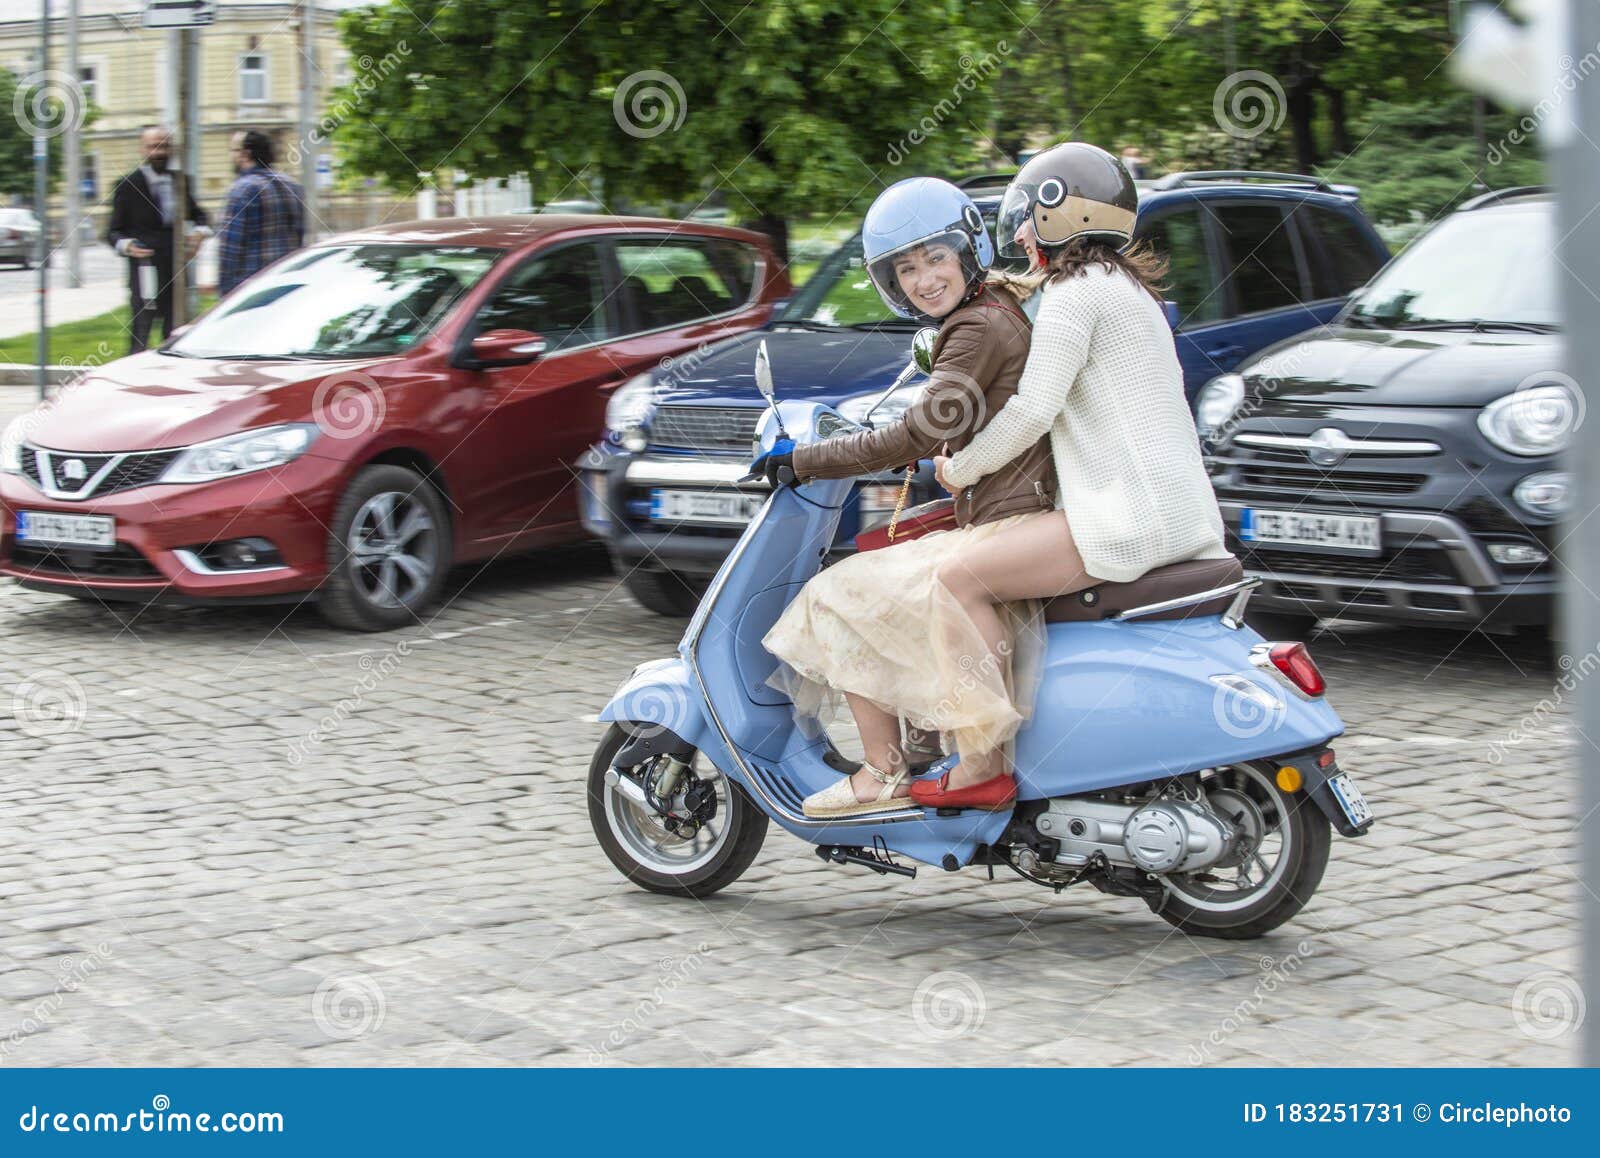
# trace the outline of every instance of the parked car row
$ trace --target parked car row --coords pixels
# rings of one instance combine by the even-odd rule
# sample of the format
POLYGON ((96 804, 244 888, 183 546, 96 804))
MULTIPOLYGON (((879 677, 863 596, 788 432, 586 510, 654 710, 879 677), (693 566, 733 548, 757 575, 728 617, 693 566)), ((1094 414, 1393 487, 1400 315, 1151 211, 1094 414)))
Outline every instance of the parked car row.
POLYGON ((0 571, 27 586, 87 599, 177 603, 299 600, 314 593, 332 623, 362 630, 408 625, 437 597, 450 565, 582 537, 569 465, 601 428, 610 392, 640 371, 764 324, 792 288, 764 238, 708 224, 542 214, 529 218, 432 220, 365 230, 299 251, 256 275, 167 345, 100 367, 40 410, 10 424, 0 445, 0 571))
MULTIPOLYGON (((1232 171, 1177 174, 1141 188, 1137 234, 1170 260, 1169 296, 1180 360, 1191 399, 1209 380, 1274 342, 1333 319, 1352 291, 1382 266, 1388 254, 1350 189, 1294 175, 1232 171)), ((606 543, 630 591, 646 606, 665 614, 687 615, 762 497, 760 486, 737 488, 763 402, 752 383, 753 336, 721 346, 684 373, 642 375, 619 390, 607 410, 605 435, 579 463, 584 489, 585 528, 606 543)), ((916 326, 886 310, 862 267, 860 237, 851 237, 829 257, 763 335, 790 397, 836 405, 848 416, 858 416, 907 363, 916 326)), ((889 519, 899 490, 899 477, 885 476, 860 483, 840 525, 835 551, 851 551, 855 535, 889 519)), ((991 224, 1009 173, 971 179, 963 185, 991 224)), ((941 494, 926 463, 913 486, 913 502, 927 502, 941 494)), ((919 385, 911 384, 877 414, 886 418, 909 405, 919 385)))
POLYGON ((1571 479, 1557 458, 1583 417, 1580 389, 1564 374, 1555 271, 1554 205, 1541 189, 1489 193, 1464 205, 1414 244, 1358 293, 1332 324, 1278 344, 1204 388, 1197 409, 1212 475, 1235 552, 1265 582, 1252 603, 1258 613, 1276 612, 1280 631, 1304 629, 1316 618, 1338 616, 1495 629, 1549 624, 1557 581, 1557 522, 1570 506, 1571 479))
MULTIPOLYGON (((604 541, 626 585, 647 608, 686 615, 758 504, 764 487, 741 483, 762 404, 751 374, 756 341, 763 338, 789 393, 859 416, 907 363, 915 326, 887 313, 863 271, 858 238, 839 246, 797 295, 761 236, 709 223, 544 214, 500 219, 446 219, 361 230, 299 252, 260 273, 165 346, 103 367, 6 431, 0 450, 0 571, 27 586, 88 599, 191 603, 316 599, 332 623, 367 630, 412 623, 436 597, 451 565, 592 535, 604 541)), ((1300 619, 1345 615, 1499 627, 1545 622, 1554 585, 1554 528, 1570 489, 1554 458, 1581 417, 1581 396, 1558 368, 1550 202, 1537 191, 1502 191, 1469 204, 1392 263, 1351 189, 1292 175, 1232 171, 1180 174, 1142 185, 1137 234, 1167 257, 1176 343, 1234 549, 1264 583, 1256 608, 1300 619)), ((833 550, 890 517, 900 480, 886 476, 857 483, 833 550)), ((969 179, 967 189, 991 221, 1008 174, 969 179)), ((938 496, 928 465, 922 464, 913 502, 938 496)), ((911 403, 915 382, 877 411, 881 421, 911 403)))

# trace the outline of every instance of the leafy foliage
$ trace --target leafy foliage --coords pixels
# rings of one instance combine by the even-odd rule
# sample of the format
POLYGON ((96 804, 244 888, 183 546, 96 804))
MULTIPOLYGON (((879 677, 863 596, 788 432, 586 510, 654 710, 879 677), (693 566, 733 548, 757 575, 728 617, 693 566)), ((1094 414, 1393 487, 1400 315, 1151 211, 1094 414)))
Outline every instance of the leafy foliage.
POLYGON ((1441 98, 1406 102, 1375 102, 1356 123, 1362 147, 1319 171, 1331 180, 1359 185, 1364 209, 1378 222, 1432 221, 1486 188, 1539 184, 1546 173, 1535 143, 1509 144, 1518 117, 1494 112, 1484 121, 1488 148, 1480 151, 1474 132, 1472 98, 1462 93, 1441 98), (1503 158, 1496 165, 1489 161, 1496 156, 1503 158))
POLYGON ((347 12, 341 30, 354 56, 378 59, 404 39, 409 68, 392 72, 353 106, 341 135, 351 163, 409 190, 421 175, 457 168, 483 178, 529 171, 539 200, 590 196, 611 208, 720 192, 738 217, 772 225, 782 240, 782 221, 800 211, 853 215, 886 183, 913 172, 946 171, 971 163, 987 122, 992 84, 1008 49, 1000 43, 1011 19, 1000 5, 964 5, 957 0, 783 0, 748 6, 732 0, 665 2, 479 0, 469 5, 417 0, 347 12))

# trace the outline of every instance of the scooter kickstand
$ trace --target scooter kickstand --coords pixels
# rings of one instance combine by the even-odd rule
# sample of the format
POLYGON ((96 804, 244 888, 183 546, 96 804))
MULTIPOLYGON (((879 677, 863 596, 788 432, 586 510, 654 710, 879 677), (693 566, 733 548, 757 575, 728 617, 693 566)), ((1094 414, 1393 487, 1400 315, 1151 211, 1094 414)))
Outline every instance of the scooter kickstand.
POLYGON ((873 848, 832 845, 820 845, 815 848, 816 855, 825 862, 844 864, 856 864, 883 875, 892 874, 915 878, 917 871, 916 867, 902 865, 895 862, 881 837, 875 837, 873 848))

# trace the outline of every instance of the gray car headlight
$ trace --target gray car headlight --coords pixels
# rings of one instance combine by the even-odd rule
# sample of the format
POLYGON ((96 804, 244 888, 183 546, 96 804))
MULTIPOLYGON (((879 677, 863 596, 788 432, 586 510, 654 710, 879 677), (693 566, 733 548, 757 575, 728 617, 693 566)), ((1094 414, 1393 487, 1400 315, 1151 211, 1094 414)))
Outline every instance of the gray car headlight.
POLYGON ((1478 426, 1486 438, 1497 447, 1511 454, 1528 457, 1556 454, 1566 448, 1573 432, 1582 421, 1583 413, 1581 400, 1573 390, 1563 385, 1542 385, 1520 390, 1495 400, 1483 408, 1478 417, 1478 426))
POLYGON ((318 429, 315 424, 292 424, 258 429, 202 443, 185 449, 167 468, 158 481, 165 483, 202 483, 235 476, 283 465, 299 457, 317 437, 318 429))
POLYGON ((1196 422, 1201 436, 1210 442, 1234 418, 1243 402, 1246 393, 1244 379, 1239 374, 1224 374, 1209 381, 1201 390, 1196 401, 1196 422))
POLYGON ((648 419, 654 407, 653 375, 648 372, 635 376, 616 389, 607 403, 605 418, 605 425, 608 430, 619 434, 632 428, 642 426, 648 419))
MULTIPOLYGON (((895 391, 872 413, 871 418, 875 426, 881 427, 900 418, 917 400, 926 386, 924 382, 902 387, 895 391)), ((862 425, 869 409, 883 391, 881 389, 873 393, 855 396, 840 403, 836 408, 840 415, 858 425, 862 425)))
POLYGON ((12 420, 0 435, 0 472, 9 473, 20 473, 22 469, 22 458, 25 435, 25 423, 19 420, 12 420))

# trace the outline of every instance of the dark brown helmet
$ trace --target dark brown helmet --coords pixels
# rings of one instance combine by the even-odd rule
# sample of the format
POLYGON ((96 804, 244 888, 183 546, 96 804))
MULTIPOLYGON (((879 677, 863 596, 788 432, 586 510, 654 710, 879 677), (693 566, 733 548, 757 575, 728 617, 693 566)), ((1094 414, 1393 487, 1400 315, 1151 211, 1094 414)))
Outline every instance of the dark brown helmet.
POLYGON ((1066 142, 1038 153, 1019 170, 1004 195, 996 224, 996 241, 1001 256, 1026 257, 1026 249, 1014 239, 1023 222, 1031 220, 1040 247, 1059 247, 1082 237, 1103 240, 1122 248, 1131 241, 1137 212, 1137 192, 1132 178, 1120 160, 1107 151, 1083 142, 1066 142))

